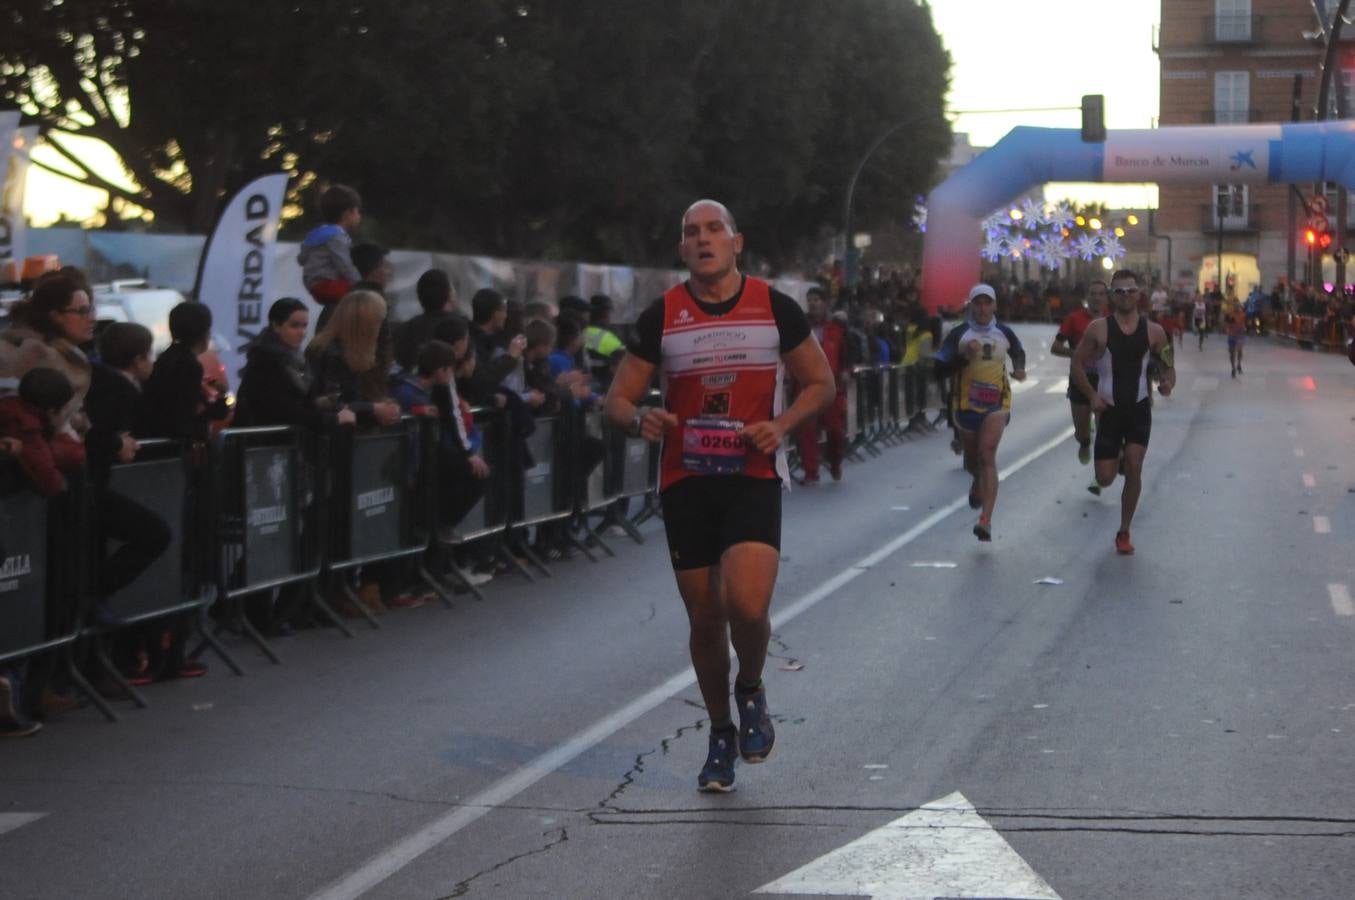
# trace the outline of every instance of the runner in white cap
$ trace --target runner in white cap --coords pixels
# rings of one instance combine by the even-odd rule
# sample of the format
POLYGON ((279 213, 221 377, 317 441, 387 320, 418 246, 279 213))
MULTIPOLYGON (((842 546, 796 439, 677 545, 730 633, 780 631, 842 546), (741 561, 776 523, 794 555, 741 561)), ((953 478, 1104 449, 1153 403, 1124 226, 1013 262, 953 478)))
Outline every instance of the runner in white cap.
POLYGON ((952 398, 955 424, 964 445, 964 466, 973 478, 969 493, 969 506, 982 511, 973 531, 980 541, 991 541, 991 520, 998 488, 996 451, 1010 417, 1012 393, 1006 367, 1009 359, 1012 365, 1011 377, 1018 381, 1025 380, 1025 352, 1014 331, 996 320, 996 297, 994 289, 986 284, 976 284, 968 294, 968 320, 950 331, 934 359, 938 372, 958 374, 957 385, 952 398))

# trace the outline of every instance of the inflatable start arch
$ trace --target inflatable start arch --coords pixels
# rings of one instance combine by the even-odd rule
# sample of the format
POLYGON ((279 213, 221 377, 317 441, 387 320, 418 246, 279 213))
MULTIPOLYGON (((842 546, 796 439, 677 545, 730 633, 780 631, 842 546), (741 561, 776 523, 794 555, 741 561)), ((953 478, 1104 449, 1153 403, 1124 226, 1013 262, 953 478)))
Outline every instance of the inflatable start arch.
POLYGON ((929 312, 959 307, 981 272, 982 220, 994 210, 1034 186, 1054 181, 1184 184, 1279 184, 1325 181, 1338 182, 1355 191, 1355 121, 1229 126, 1190 126, 1108 132, 1105 143, 1083 143, 1079 130, 1019 127, 933 190, 928 198, 927 231, 924 240, 922 302, 929 312))

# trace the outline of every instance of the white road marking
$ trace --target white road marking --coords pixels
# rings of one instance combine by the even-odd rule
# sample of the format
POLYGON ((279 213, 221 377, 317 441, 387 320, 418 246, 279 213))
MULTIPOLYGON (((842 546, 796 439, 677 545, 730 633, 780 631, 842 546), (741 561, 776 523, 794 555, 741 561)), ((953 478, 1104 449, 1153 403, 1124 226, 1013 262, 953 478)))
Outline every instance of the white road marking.
POLYGON ((0 835, 11 831, 42 818, 48 813, 37 812, 39 813, 0 813, 0 835))
POLYGON ((1325 516, 1315 515, 1313 518, 1313 525, 1315 533, 1322 534, 1328 534, 1331 530, 1330 520, 1325 516))
POLYGON ((1056 394, 1065 393, 1068 387, 1068 378, 1065 377, 1050 385, 1045 391, 1046 394, 1056 394))
POLYGON ((1305 488, 1311 489, 1315 488, 1316 484, 1315 476, 1311 473, 1304 473, 1302 476, 1302 480, 1305 488))
MULTIPOLYGON (((690 666, 466 800, 462 804, 402 838, 354 870, 309 896, 309 900, 353 900, 398 872, 419 857, 515 797, 680 692, 695 684, 695 674, 690 666)), ((956 512, 969 506, 964 496, 939 509, 908 530, 809 591, 772 616, 771 627, 776 631, 803 614, 880 562, 917 539, 956 512)), ((1074 431, 1069 427, 998 473, 1003 480, 1065 443, 1074 431)))
POLYGON ((1011 388, 1013 395, 1019 394, 1032 389, 1041 383, 1039 378, 1028 378, 1024 381, 1012 381, 1011 388))
POLYGON ((1060 900, 1058 895, 979 814, 963 795, 958 792, 926 805, 757 889, 754 893, 868 896, 882 900, 931 900, 938 897, 1000 897, 1060 900))
POLYGON ((1293 451, 1295 456, 1298 458, 1304 458, 1306 454, 1304 449, 1295 447, 1293 451))
POLYGON ((1214 376, 1197 376, 1193 382, 1191 389, 1196 392, 1203 392, 1215 390, 1219 387, 1219 379, 1214 376))
POLYGON ((1339 616, 1348 617, 1355 616, 1355 603, 1352 603, 1352 599, 1346 584, 1328 584, 1328 589, 1331 605, 1335 614, 1339 616))

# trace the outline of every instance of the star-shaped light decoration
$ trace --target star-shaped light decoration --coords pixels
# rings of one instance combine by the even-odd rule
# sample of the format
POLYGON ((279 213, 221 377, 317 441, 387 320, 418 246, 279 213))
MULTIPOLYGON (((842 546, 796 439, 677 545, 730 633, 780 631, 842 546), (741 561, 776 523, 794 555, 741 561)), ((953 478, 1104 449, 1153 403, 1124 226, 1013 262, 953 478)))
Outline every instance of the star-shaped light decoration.
POLYGON ((1057 230, 1060 231, 1074 227, 1076 213, 1066 201, 1061 201, 1052 208, 1047 217, 1049 224, 1057 230))
POLYGON ((1024 223, 1026 228, 1039 228, 1048 223, 1044 201, 1028 197, 1022 203, 1021 208, 1024 223))
POLYGON ((1115 259, 1123 258, 1127 253, 1120 239, 1112 234, 1103 236, 1101 243, 1103 256, 1115 259))
POLYGON ((990 234, 982 250, 982 256, 995 263, 1008 254, 1010 247, 1009 243, 994 234, 990 234))
POLYGON ((1083 260, 1090 261, 1099 256, 1106 255, 1102 252, 1100 236, 1094 234, 1083 234, 1078 236, 1074 244, 1074 253, 1083 260))

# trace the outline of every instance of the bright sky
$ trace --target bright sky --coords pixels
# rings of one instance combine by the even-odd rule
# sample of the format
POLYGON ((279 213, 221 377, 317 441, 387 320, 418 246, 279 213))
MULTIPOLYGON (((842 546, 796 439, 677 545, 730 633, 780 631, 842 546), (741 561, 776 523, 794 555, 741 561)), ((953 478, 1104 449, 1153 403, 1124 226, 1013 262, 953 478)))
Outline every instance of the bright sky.
MULTIPOLYGON (((1159 64, 1152 47, 1152 28, 1159 21, 1160 0, 1022 0, 1008 3, 991 0, 931 0, 934 24, 953 60, 948 108, 951 112, 1069 107, 1066 111, 952 115, 954 131, 969 133, 973 146, 991 146, 1017 125, 1080 128, 1080 101, 1083 94, 1104 94, 1107 128, 1151 128, 1158 114, 1159 64)), ((1084 202, 1103 201, 1113 208, 1140 208, 1157 206, 1157 186, 1056 184, 1045 188, 1049 199, 1073 198, 1084 202)))
MULTIPOLYGON (((1019 0, 931 0, 935 25, 953 59, 952 82, 948 105, 956 132, 967 132, 975 146, 991 146, 1017 125, 1078 128, 1080 122, 1079 105, 1082 94, 1105 94, 1107 128, 1151 128, 1158 113, 1159 65, 1151 44, 1153 26, 1159 19, 1160 0, 1019 0), (974 110, 1019 110, 1050 107, 1072 107, 1064 111, 973 114, 974 110)), ((25 206, 36 225, 46 225, 64 211, 76 219, 86 219, 104 204, 106 195, 35 168, 30 169, 25 206)), ((1050 199, 1069 197, 1085 202, 1104 201, 1113 208, 1156 207, 1156 186, 1056 184, 1045 188, 1050 199)), ((116 163, 95 164, 102 175, 124 182, 116 163)), ((36 157, 58 165, 59 157, 40 145, 36 157)))

